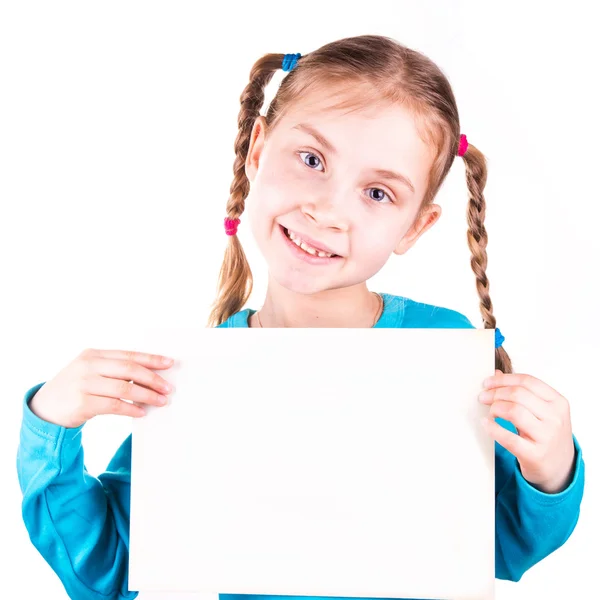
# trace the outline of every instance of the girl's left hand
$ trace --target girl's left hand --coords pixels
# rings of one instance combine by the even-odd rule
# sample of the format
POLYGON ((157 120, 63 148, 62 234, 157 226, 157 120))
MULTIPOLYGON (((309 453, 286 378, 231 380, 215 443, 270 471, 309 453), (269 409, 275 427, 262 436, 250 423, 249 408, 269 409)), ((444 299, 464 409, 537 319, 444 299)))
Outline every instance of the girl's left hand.
POLYGON ((536 488, 546 493, 557 493, 568 487, 572 477, 575 455, 570 416, 569 402, 555 390, 537 378, 524 374, 505 374, 496 368, 495 376, 488 378, 484 383, 484 389, 479 396, 479 401, 490 406, 489 416, 483 419, 484 426, 491 437, 515 456, 519 463, 523 477, 536 488), (518 435, 503 427, 494 420, 497 416, 512 423, 517 430, 518 435))

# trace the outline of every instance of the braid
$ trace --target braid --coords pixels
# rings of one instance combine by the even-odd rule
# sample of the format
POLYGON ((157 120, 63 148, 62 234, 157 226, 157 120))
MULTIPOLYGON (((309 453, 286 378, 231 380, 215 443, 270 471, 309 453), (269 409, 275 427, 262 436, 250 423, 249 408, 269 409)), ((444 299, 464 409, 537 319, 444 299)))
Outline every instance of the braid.
MULTIPOLYGON (((493 306, 489 292, 489 281, 486 274, 487 262, 487 254, 486 250, 488 238, 484 224, 486 208, 483 192, 487 177, 487 169, 485 157, 476 147, 469 143, 468 150, 463 156, 466 168, 466 175, 469 198, 467 213, 468 228, 467 235, 468 244, 471 251, 471 266, 476 278, 476 286, 480 301, 480 309, 485 328, 496 329, 496 319, 493 313, 493 306)), ((512 364, 510 358, 502 346, 495 350, 495 367, 505 373, 512 373, 512 364)))
MULTIPOLYGON (((245 173, 245 165, 253 126, 264 102, 264 90, 276 71, 282 67, 283 54, 267 54, 257 61, 251 69, 249 80, 240 97, 241 106, 238 117, 238 126, 239 130, 234 143, 235 158, 233 168, 234 177, 230 189, 230 194, 226 206, 226 217, 232 219, 239 218, 244 211, 246 198, 249 192, 250 183, 245 173)), ((241 244, 237 235, 230 235, 228 241, 218 281, 217 296, 209 317, 209 326, 219 325, 243 308, 251 293, 253 283, 251 270, 241 244)))

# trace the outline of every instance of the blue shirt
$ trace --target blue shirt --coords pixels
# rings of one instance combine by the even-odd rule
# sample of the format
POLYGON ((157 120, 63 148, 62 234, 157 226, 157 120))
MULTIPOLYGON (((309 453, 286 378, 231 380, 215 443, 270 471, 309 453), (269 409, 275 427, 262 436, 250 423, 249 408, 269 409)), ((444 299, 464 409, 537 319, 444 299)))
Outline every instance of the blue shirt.
MULTIPOLYGON (((131 456, 131 434, 119 447, 104 473, 95 478, 86 471, 81 440, 81 428, 66 428, 43 421, 29 410, 28 403, 45 382, 28 389, 24 397, 23 415, 17 459, 18 476, 23 495, 22 515, 32 542, 59 577, 70 597, 80 600, 113 600, 136 597, 138 593, 128 591, 128 568, 131 456)), ((562 545, 569 537, 577 523, 584 486, 584 465, 578 441, 574 438, 575 466, 571 482, 565 490, 556 494, 543 493, 528 483, 521 474, 516 458, 497 443, 495 449, 496 527, 495 534, 495 578, 518 581, 525 571, 562 545)), ((382 294, 384 305, 382 315, 374 327, 399 328, 475 328, 465 316, 453 310, 417 302, 404 297, 382 294)), ((255 311, 247 309, 233 315, 218 327, 248 327, 248 318, 255 311)), ((220 600, 290 600, 291 596, 271 596, 220 594, 220 600)), ((498 418, 501 425, 515 432, 513 424, 498 418)))

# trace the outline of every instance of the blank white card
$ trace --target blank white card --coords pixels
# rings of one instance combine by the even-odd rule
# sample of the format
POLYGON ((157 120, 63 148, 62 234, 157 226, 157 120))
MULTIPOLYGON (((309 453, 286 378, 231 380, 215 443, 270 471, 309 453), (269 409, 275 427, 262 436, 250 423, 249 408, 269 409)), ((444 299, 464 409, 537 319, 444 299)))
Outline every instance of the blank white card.
POLYGON ((489 409, 476 401, 484 379, 494 373, 494 331, 482 329, 318 329, 174 328, 146 330, 127 348, 176 357, 176 365, 160 373, 177 388, 166 408, 151 407, 146 417, 134 421, 133 436, 129 585, 132 590, 286 595, 481 600, 494 598, 494 443, 479 423, 489 409))

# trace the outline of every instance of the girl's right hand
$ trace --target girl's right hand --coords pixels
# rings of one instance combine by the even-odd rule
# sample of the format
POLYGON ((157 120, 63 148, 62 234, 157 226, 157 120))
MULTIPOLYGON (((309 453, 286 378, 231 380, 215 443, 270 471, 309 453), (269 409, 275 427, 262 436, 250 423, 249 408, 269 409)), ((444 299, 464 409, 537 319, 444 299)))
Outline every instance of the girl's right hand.
POLYGON ((138 352, 117 350, 100 350, 87 348, 52 379, 44 384, 33 397, 28 406, 40 419, 68 428, 76 428, 95 416, 101 414, 111 414, 141 417, 145 415, 145 408, 136 403, 164 406, 168 400, 163 394, 171 393, 173 389, 167 381, 151 370, 154 369, 169 369, 173 364, 173 358, 167 363, 162 362, 162 356, 138 352), (131 400, 137 404, 126 402, 122 399, 131 400))

